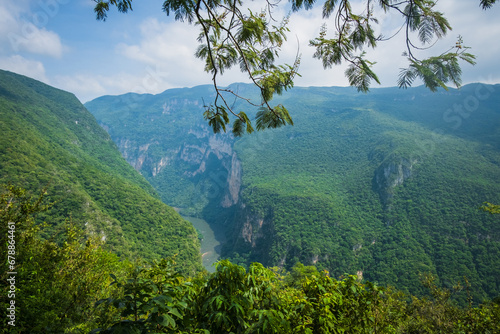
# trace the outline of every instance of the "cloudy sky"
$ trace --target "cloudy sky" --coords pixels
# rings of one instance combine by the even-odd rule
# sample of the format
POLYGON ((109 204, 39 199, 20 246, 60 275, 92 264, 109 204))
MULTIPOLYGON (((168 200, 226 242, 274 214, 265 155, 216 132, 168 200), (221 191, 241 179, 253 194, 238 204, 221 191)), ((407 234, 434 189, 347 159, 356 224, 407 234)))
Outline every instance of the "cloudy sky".
MULTIPOLYGON (((197 43, 198 28, 181 22, 176 22, 161 11, 162 0, 133 0, 133 12, 124 15, 112 9, 106 22, 96 21, 93 11, 94 0, 0 0, 0 68, 29 76, 73 93, 84 103, 101 95, 120 94, 132 91, 142 93, 158 93, 170 88, 187 87, 211 83, 210 75, 203 72, 203 63, 193 56, 197 43)), ((500 77, 500 14, 500 3, 487 11, 480 9, 478 0, 440 0, 437 6, 445 13, 453 29, 444 40, 439 41, 432 50, 435 55, 454 45, 459 35, 463 37, 464 45, 470 46, 477 59, 477 66, 463 65, 463 83, 477 82, 500 83, 500 77)), ((342 66, 324 70, 319 60, 311 58, 314 50, 308 46, 309 40, 316 37, 322 24, 321 7, 311 10, 292 14, 290 21, 290 36, 282 51, 283 61, 292 61, 298 51, 302 57, 300 72, 302 76, 296 80, 296 86, 347 86, 342 66)), ((405 66, 403 35, 401 34, 381 44, 376 50, 368 50, 369 59, 377 62, 374 68, 384 86, 396 86, 399 69, 405 66)), ((388 37, 397 31, 401 23, 396 16, 380 13, 378 32, 388 37)), ((222 85, 248 80, 237 71, 230 71, 221 79, 222 85)), ((284 1, 277 14, 286 14, 290 6, 284 1)), ((261 1, 254 1, 248 3, 253 9, 260 5, 261 1)), ((362 1, 353 0, 354 5, 362 6, 362 1)))

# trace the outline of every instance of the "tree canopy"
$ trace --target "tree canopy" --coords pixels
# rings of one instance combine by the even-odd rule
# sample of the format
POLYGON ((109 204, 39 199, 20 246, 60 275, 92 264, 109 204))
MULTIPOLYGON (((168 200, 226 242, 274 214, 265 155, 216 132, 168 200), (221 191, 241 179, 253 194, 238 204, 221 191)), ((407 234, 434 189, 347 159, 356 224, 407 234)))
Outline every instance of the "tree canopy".
MULTIPOLYGON (((279 127, 294 123, 286 107, 280 104, 274 106, 271 101, 273 96, 293 87, 295 78, 299 73, 300 56, 291 64, 278 64, 281 47, 287 38, 289 15, 278 20, 275 16, 275 10, 280 1, 264 0, 261 12, 249 10, 242 0, 165 0, 162 7, 164 12, 177 20, 200 26, 196 56, 205 62, 205 71, 211 73, 216 96, 213 102, 205 107, 204 117, 215 132, 226 131, 226 126, 232 123, 232 133, 237 136, 257 130, 279 127), (238 66, 259 89, 260 100, 256 102, 230 89, 219 86, 218 79, 225 71, 238 66), (258 109, 254 125, 244 111, 237 111, 230 102, 229 97, 240 98, 258 109), (230 113, 234 116, 231 122, 230 113)), ((443 38, 452 28, 444 14, 436 9, 437 0, 364 0, 365 6, 361 13, 355 12, 350 0, 325 0, 323 4, 323 18, 332 20, 334 28, 332 32, 323 25, 318 36, 309 42, 316 50, 313 56, 321 60, 325 69, 344 63, 349 65, 345 73, 351 85, 366 93, 373 81, 380 83, 373 69, 374 62, 367 58, 366 49, 377 47, 380 43, 391 38, 375 34, 374 26, 378 24, 376 13, 380 10, 398 17, 401 23, 400 33, 405 34, 405 55, 408 61, 408 67, 401 70, 397 84, 402 88, 410 87, 417 79, 422 80, 425 86, 434 91, 449 84, 459 87, 461 83, 461 71, 460 62, 475 64, 475 57, 459 36, 455 45, 437 55, 422 59, 417 56, 417 51, 433 47, 436 41, 443 38)), ((96 0, 95 12, 98 20, 106 20, 109 9, 114 6, 121 12, 125 13, 132 9, 132 0, 96 0)), ((290 0, 292 12, 307 10, 316 6, 316 0, 290 0)), ((497 0, 480 0, 480 6, 484 9, 490 8, 497 0)))
POLYGON ((491 214, 500 214, 500 205, 493 204, 488 202, 485 202, 483 206, 481 208, 483 211, 488 212, 491 214))
POLYGON ((9 333, 169 333, 183 334, 204 333, 464 333, 497 333, 500 316, 500 305, 497 299, 473 306, 469 293, 470 285, 467 279, 454 285, 452 290, 439 287, 434 276, 424 274, 420 280, 429 293, 422 297, 407 295, 395 289, 360 280, 358 276, 346 275, 336 280, 328 272, 298 263, 288 273, 278 268, 265 268, 262 264, 252 263, 247 269, 224 259, 218 262, 214 273, 201 272, 188 276, 178 273, 174 257, 151 262, 141 261, 134 263, 119 260, 117 256, 104 250, 98 237, 87 235, 70 221, 64 231, 45 239, 41 237, 43 229, 50 223, 37 225, 34 218, 52 205, 45 202, 45 189, 37 196, 15 186, 0 187, 0 251, 6 260, 9 253, 9 262, 1 263, 2 271, 0 306, 3 324, 9 333), (453 295, 467 293, 468 305, 461 308, 454 303, 453 295))

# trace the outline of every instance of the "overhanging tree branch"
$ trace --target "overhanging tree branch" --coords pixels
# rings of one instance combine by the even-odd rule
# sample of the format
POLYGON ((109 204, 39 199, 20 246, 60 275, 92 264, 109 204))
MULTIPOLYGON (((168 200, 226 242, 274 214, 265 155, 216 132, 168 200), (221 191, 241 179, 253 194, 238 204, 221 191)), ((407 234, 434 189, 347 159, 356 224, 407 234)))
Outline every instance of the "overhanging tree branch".
MULTIPOLYGON (((255 117, 256 129, 273 128, 293 123, 287 109, 283 105, 272 106, 271 101, 275 94, 280 94, 293 86, 300 62, 299 54, 293 64, 275 65, 288 32, 288 16, 278 26, 270 24, 276 21, 273 15, 278 2, 264 0, 262 13, 256 15, 250 10, 243 12, 244 4, 242 0, 165 0, 162 8, 167 15, 174 14, 175 19, 199 25, 202 29, 198 39, 200 45, 195 55, 205 61, 205 71, 212 73, 212 80, 216 93, 213 103, 207 105, 204 114, 214 132, 226 131, 226 127, 231 121, 229 114, 233 117, 233 134, 238 135, 253 132, 252 120, 242 111, 238 112, 226 101, 229 95, 259 109, 255 117), (218 87, 218 76, 237 65, 259 90, 260 101, 256 102, 229 89, 218 87)), ((405 28, 405 53, 409 66, 401 71, 397 82, 400 88, 409 87, 418 77, 432 91, 440 87, 446 88, 448 81, 458 87, 461 83, 460 60, 473 65, 475 56, 470 54, 460 38, 455 47, 437 56, 419 60, 417 53, 435 46, 438 40, 442 39, 452 28, 442 13, 435 10, 436 0, 367 0, 362 13, 354 13, 349 0, 323 0, 323 18, 332 19, 335 30, 333 37, 329 37, 326 25, 321 28, 319 36, 309 42, 316 50, 313 56, 321 60, 325 69, 345 62, 349 64, 345 73, 351 85, 364 92, 368 91, 372 80, 381 83, 373 70, 374 63, 366 58, 366 49, 378 47, 378 42, 388 40, 375 35, 373 25, 378 24, 373 7, 377 5, 385 12, 391 12, 402 18, 402 25, 398 32, 405 28), (411 39, 416 36, 420 42, 421 47, 411 39)), ((132 0, 94 0, 97 19, 105 20, 110 7, 116 6, 119 11, 125 13, 132 9, 132 0)), ((314 7, 316 0, 291 0, 292 11, 307 10, 314 7)), ((484 9, 490 8, 498 0, 480 0, 479 4, 484 9)))

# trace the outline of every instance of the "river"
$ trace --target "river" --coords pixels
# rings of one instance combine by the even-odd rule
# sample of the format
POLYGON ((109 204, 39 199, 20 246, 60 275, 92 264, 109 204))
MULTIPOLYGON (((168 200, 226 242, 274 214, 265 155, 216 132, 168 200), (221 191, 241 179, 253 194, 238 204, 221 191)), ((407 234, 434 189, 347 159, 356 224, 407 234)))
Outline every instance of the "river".
POLYGON ((191 222, 196 229, 204 236, 201 242, 201 250, 203 266, 210 272, 214 272, 216 268, 212 265, 218 260, 220 255, 221 241, 216 238, 216 233, 219 237, 223 233, 217 233, 222 231, 215 231, 205 220, 195 217, 181 216, 185 219, 191 222))

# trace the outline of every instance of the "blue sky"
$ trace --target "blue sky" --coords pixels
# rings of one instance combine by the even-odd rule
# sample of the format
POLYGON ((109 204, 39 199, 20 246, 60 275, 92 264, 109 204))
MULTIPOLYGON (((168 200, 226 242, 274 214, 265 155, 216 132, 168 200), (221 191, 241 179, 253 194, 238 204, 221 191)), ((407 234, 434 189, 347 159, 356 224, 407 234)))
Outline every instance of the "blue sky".
MULTIPOLYGON (((162 0, 133 0, 133 12, 124 15, 112 10, 106 22, 96 21, 93 11, 94 0, 2 0, 0 4, 0 68, 29 76, 73 93, 83 102, 104 95, 120 94, 132 91, 142 93, 158 93, 170 88, 187 87, 211 83, 211 76, 203 72, 203 63, 193 56, 197 46, 198 28, 181 22, 176 22, 161 11, 162 0)), ((500 3, 487 11, 479 9, 479 0, 439 0, 438 8, 445 13, 453 28, 446 38, 434 46, 434 54, 444 51, 454 44, 459 34, 463 37, 465 45, 472 47, 472 51, 477 57, 477 66, 463 65, 463 83, 476 82, 499 83, 500 79, 500 3)), ((343 74, 344 70, 342 66, 324 70, 319 60, 312 59, 313 49, 308 46, 309 40, 316 37, 322 24, 321 9, 318 7, 310 11, 292 14, 290 21, 291 32, 288 43, 283 47, 282 55, 285 61, 292 61, 298 49, 302 56, 300 72, 302 76, 295 81, 297 86, 347 86, 347 81, 343 74)), ((405 58, 400 55, 405 50, 401 34, 375 49, 368 51, 369 59, 377 62, 374 68, 382 82, 382 86, 392 86, 396 84, 399 68, 405 66, 405 58)), ((388 37, 400 27, 395 15, 380 14, 380 32, 388 37)), ((226 84, 248 80, 236 70, 228 72, 220 82, 226 84)), ((277 9, 279 14, 286 14, 290 7, 285 3, 277 9)), ((259 1, 247 2, 253 8, 257 9, 260 5, 259 1)), ((355 7, 358 1, 353 1, 355 7)))

